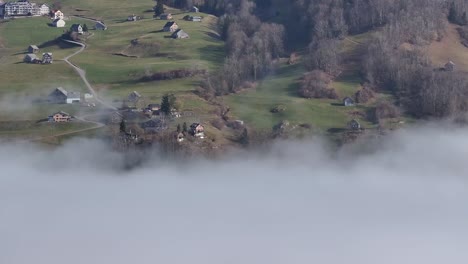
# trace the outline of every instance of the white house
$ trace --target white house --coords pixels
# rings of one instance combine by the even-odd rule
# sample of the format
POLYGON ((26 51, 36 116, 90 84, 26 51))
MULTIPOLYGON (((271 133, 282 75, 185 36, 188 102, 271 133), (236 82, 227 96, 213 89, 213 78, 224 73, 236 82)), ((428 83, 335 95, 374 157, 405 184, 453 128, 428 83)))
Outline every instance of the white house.
POLYGON ((54 12, 53 20, 54 18, 54 20, 59 19, 64 19, 64 15, 63 12, 62 12, 59 10, 58 10, 54 12))
POLYGON ((62 28, 65 27, 66 23, 63 19, 56 19, 53 21, 53 25, 58 28, 62 28))
POLYGON ((42 4, 39 8, 39 14, 43 16, 46 15, 48 15, 50 13, 50 9, 48 5, 44 4, 42 4))

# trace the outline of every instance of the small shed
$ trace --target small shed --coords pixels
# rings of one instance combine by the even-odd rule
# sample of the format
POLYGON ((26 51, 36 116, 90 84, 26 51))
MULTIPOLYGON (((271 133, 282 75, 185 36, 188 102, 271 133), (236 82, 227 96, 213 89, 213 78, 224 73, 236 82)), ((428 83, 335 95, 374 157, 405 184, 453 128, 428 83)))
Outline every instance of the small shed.
POLYGON ((199 12, 199 8, 195 6, 194 5, 191 9, 191 12, 198 13, 199 12))
POLYGON ((359 122, 355 119, 351 120, 348 124, 348 128, 351 130, 360 130, 361 128, 361 126, 359 122))
POLYGON ((137 21, 138 19, 138 17, 134 14, 132 15, 127 17, 127 21, 137 21))
POLYGON ((173 33, 171 37, 175 39, 188 39, 189 37, 189 36, 186 32, 181 29, 179 29, 173 33))
POLYGON ((42 63, 45 64, 51 64, 53 61, 53 54, 49 52, 45 53, 43 53, 42 59, 42 63))
POLYGON ((29 63, 33 63, 38 59, 36 55, 31 53, 30 54, 26 54, 23 60, 24 62, 29 63))
POLYGON ((168 22, 164 25, 163 30, 165 32, 173 32, 177 31, 179 27, 178 26, 176 22, 172 21, 171 21, 169 22, 168 22))
POLYGON ((107 30, 107 26, 101 21, 97 21, 99 22, 96 22, 95 27, 96 30, 107 30))
POLYGON ((173 18, 172 14, 168 13, 164 13, 160 15, 160 19, 163 20, 169 20, 173 19, 173 18))
POLYGON ((200 22, 202 21, 202 17, 200 16, 190 16, 189 19, 190 21, 195 22, 200 22))
POLYGON ((354 106, 355 103, 353 99, 349 97, 345 97, 343 100, 343 105, 346 106, 354 106))
POLYGON ((183 142, 185 138, 184 134, 182 133, 177 133, 176 136, 177 142, 183 142))
POLYGON ((449 71, 451 72, 455 70, 455 66, 456 66, 454 62, 452 61, 448 61, 445 65, 444 67, 445 71, 449 71))
POLYGON ((30 45, 28 48, 28 53, 37 53, 39 50, 39 48, 35 45, 30 45))

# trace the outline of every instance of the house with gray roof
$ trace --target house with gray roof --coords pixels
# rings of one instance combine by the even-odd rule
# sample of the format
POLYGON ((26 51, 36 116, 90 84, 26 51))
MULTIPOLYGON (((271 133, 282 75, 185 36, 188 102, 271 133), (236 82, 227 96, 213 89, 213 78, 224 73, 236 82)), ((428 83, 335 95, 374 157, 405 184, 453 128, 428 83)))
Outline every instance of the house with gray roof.
POLYGON ((39 49, 36 45, 30 45, 28 48, 28 52, 31 53, 36 53, 40 50, 39 49))
POLYGON ((95 27, 96 30, 107 30, 107 26, 101 21, 97 21, 99 22, 96 22, 95 27))
POLYGON ((165 32, 174 32, 179 28, 176 22, 172 21, 171 21, 169 22, 168 22, 164 25, 163 30, 165 32))
POLYGON ((136 103, 141 97, 141 95, 136 91, 134 91, 128 95, 127 100, 129 102, 131 102, 136 103))
POLYGON ((174 32, 171 36, 172 38, 177 39, 188 39, 189 37, 189 35, 184 31, 182 29, 178 29, 178 30, 174 32))
POLYGON ((68 104, 79 103, 81 100, 81 94, 78 92, 67 92, 64 88, 60 87, 58 87, 48 96, 48 100, 50 103, 63 104, 68 104))
POLYGON ((37 58, 36 54, 30 53, 31 54, 26 54, 23 60, 24 62, 29 63, 33 63, 37 60, 39 59, 37 58))
POLYGON ((70 29, 71 32, 77 32, 79 34, 83 34, 83 28, 81 24, 73 24, 70 29))
POLYGON ((141 123, 141 127, 148 133, 156 133, 167 129, 168 128, 167 123, 160 119, 152 119, 145 122, 141 123))

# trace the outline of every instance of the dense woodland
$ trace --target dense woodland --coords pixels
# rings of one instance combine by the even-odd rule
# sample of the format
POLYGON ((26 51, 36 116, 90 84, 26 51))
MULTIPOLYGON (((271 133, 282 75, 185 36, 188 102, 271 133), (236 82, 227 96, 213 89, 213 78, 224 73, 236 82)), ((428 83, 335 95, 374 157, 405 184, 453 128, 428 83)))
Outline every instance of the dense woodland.
MULTIPOLYGON (((247 88, 270 73, 278 58, 288 56, 299 47, 304 47, 303 62, 309 72, 302 78, 298 96, 320 98, 337 98, 336 92, 328 86, 330 79, 340 70, 339 41, 348 35, 372 31, 378 32, 367 47, 367 51, 362 60, 362 76, 364 89, 355 94, 357 100, 365 101, 376 91, 387 91, 395 95, 397 105, 408 113, 417 117, 431 116, 440 117, 455 115, 467 109, 468 85, 467 77, 459 73, 437 69, 432 65, 423 50, 424 45, 443 37, 448 21, 465 27, 468 23, 468 1, 462 0, 260 0, 164 0, 164 4, 180 8, 189 8, 194 5, 200 7, 203 12, 211 13, 221 17, 219 26, 221 35, 226 42, 226 57, 224 65, 220 70, 207 76, 202 86, 202 94, 208 98, 238 91, 247 88), (412 46, 407 49, 404 44, 412 46)), ((462 28, 460 32, 462 37, 468 32, 467 28, 462 28)))

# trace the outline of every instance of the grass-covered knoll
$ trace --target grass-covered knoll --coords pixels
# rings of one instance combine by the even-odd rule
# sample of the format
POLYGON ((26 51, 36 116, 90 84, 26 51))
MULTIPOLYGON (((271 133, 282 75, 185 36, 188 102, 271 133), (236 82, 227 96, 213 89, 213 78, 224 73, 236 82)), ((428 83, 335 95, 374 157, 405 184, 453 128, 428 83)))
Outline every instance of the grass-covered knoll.
MULTIPOLYGON (((212 69, 218 66, 223 61, 223 42, 219 40, 213 30, 216 22, 216 18, 206 15, 202 23, 185 21, 181 18, 186 14, 174 15, 174 19, 180 27, 190 35, 190 39, 174 39, 170 38, 171 33, 161 31, 167 20, 144 19, 136 22, 111 22, 107 24, 109 29, 103 32, 95 32, 94 36, 87 41, 89 45, 85 52, 71 60, 87 71, 88 76, 91 82, 99 86, 104 85, 111 90, 105 93, 112 95, 112 87, 118 87, 127 86, 129 92, 139 83, 139 79, 146 74, 163 71, 186 68, 191 69, 197 68, 212 69), (130 48, 132 39, 137 39, 142 43, 156 44, 160 47, 156 56, 135 58, 116 55, 120 53, 124 53, 130 48)), ((116 91, 117 96, 121 91, 116 91)), ((158 83, 163 86, 164 82, 158 83)))
MULTIPOLYGON (((0 98, 7 97, 39 96, 48 94, 54 88, 60 86, 69 89, 80 91, 85 91, 82 82, 75 72, 59 59, 77 50, 71 46, 54 42, 55 39, 63 34, 64 29, 51 27, 47 25, 52 20, 42 17, 35 17, 33 18, 24 18, 7 21, 0 23, 0 33, 4 47, 1 52, 0 57, 0 74, 2 82, 0 82, 0 98), (27 52, 28 45, 36 45, 40 47, 38 57, 42 56, 42 52, 52 52, 54 56, 54 63, 49 65, 28 64, 23 62, 23 58, 27 52)), ((81 20, 72 20, 67 23, 81 22, 81 20)))
MULTIPOLYGON (((317 130, 324 132, 333 128, 345 128, 348 121, 354 118, 360 119, 359 117, 353 116, 352 112, 366 110, 365 107, 345 107, 340 105, 340 100, 320 99, 308 99, 300 98, 297 93, 300 78, 305 71, 302 66, 299 64, 294 66, 283 65, 277 71, 258 86, 255 90, 251 90, 228 96, 225 98, 232 111, 233 115, 247 122, 252 127, 267 131, 272 129, 273 126, 284 120, 296 125, 301 124, 309 124, 317 130), (272 113, 270 110, 279 105, 284 106, 284 111, 279 113, 272 113)), ((362 122, 365 127, 372 127, 370 123, 362 122)))

